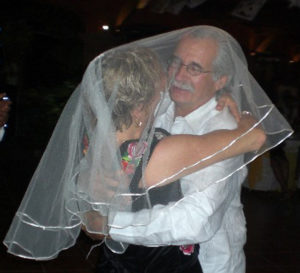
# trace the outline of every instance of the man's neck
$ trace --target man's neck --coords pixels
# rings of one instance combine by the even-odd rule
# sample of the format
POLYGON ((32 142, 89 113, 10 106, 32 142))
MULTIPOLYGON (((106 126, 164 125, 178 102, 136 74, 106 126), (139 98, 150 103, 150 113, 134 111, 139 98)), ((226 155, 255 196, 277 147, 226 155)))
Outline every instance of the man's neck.
POLYGON ((184 117, 190 113, 191 111, 190 112, 186 111, 184 111, 180 108, 175 106, 174 118, 180 116, 184 117))
POLYGON ((192 107, 188 105, 182 105, 176 104, 176 102, 173 103, 175 103, 174 108, 174 118, 178 117, 179 116, 184 117, 188 115, 196 110, 210 102, 214 98, 214 96, 210 98, 203 103, 199 105, 192 107))
POLYGON ((176 114, 173 116, 177 117, 179 116, 184 117, 188 115, 197 109, 203 105, 198 106, 194 108, 187 107, 185 108, 186 107, 181 107, 177 105, 176 104, 175 102, 175 110, 174 114, 176 114))
POLYGON ((174 114, 174 118, 178 117, 179 116, 184 117, 190 114, 201 107, 205 105, 211 101, 212 97, 211 99, 202 104, 192 108, 190 107, 183 107, 179 105, 178 106, 175 102, 174 114))

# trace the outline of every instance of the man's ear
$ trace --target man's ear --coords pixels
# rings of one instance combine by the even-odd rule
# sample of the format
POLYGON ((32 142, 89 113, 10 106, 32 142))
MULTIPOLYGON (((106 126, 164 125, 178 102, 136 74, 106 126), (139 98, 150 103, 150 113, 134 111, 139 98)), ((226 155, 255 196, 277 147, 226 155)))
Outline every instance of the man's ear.
POLYGON ((217 91, 223 88, 227 82, 228 78, 228 77, 224 75, 216 81, 215 82, 215 91, 217 91))

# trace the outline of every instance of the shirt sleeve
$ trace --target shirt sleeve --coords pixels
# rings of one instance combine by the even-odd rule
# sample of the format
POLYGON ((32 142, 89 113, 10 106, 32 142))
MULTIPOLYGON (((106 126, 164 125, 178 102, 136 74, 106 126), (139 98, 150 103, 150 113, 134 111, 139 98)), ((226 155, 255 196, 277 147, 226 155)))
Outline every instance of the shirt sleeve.
MULTIPOLYGON (((176 203, 171 203, 166 206, 158 205, 152 208, 148 225, 136 225, 149 217, 149 211, 144 210, 134 213, 118 213, 114 220, 114 226, 121 226, 120 223, 127 225, 125 228, 111 228, 110 233, 111 237, 115 240, 133 244, 149 246, 174 245, 190 244, 203 242, 210 239, 217 231, 220 228, 224 214, 233 198, 239 189, 238 184, 244 176, 244 172, 240 171, 233 175, 228 179, 221 182, 212 184, 203 191, 186 195, 183 199, 176 203)), ((198 173, 198 180, 208 176, 214 176, 217 180, 217 176, 222 176, 228 167, 233 167, 238 158, 234 158, 214 165, 198 173)), ((194 174, 190 179, 195 179, 196 174, 194 174)))

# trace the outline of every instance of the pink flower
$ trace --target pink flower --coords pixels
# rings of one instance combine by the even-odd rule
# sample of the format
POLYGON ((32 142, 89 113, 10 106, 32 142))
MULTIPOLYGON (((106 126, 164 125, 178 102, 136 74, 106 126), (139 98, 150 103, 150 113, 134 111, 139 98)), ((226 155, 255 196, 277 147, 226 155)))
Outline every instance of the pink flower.
POLYGON ((147 147, 147 143, 145 142, 139 143, 135 142, 128 144, 128 150, 127 148, 128 154, 128 156, 131 158, 141 158, 144 153, 147 147))
POLYGON ((124 171, 127 175, 132 174, 134 173, 135 169, 135 165, 133 164, 128 164, 124 170, 123 168, 124 171))
POLYGON ((128 163, 127 161, 123 160, 121 162, 122 166, 122 170, 125 171, 127 167, 128 163))
POLYGON ((194 251, 194 245, 182 245, 181 244, 180 249, 183 253, 185 255, 191 255, 194 251))

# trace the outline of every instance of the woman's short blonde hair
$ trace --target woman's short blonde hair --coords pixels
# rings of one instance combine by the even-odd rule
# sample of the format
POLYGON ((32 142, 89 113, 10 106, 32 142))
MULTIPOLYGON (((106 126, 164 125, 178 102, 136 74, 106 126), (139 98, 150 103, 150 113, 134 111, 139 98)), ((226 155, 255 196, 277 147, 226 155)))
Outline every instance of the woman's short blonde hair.
POLYGON ((132 123, 131 111, 136 107, 145 107, 153 99, 157 85, 160 82, 164 72, 161 64, 156 54, 149 49, 145 48, 136 48, 119 51, 112 51, 105 54, 101 62, 102 66, 103 82, 104 91, 107 102, 112 94, 117 91, 112 114, 112 116, 116 129, 121 131, 123 127, 128 128, 132 123))

